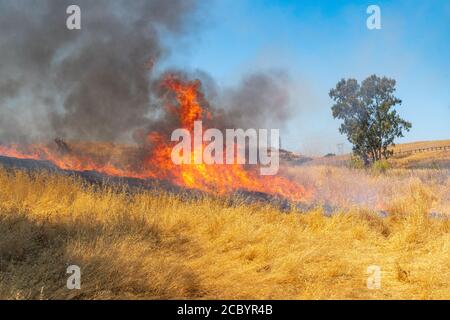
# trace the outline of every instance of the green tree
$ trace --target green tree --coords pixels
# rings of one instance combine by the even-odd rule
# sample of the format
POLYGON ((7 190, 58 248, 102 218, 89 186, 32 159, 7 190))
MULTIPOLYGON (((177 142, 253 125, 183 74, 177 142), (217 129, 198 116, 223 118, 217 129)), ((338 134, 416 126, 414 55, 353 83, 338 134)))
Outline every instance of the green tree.
POLYGON ((393 154, 387 147, 395 145, 394 140, 399 137, 403 137, 404 131, 409 131, 412 126, 410 122, 404 120, 400 117, 395 109, 395 105, 401 105, 401 100, 394 96, 396 81, 385 77, 380 78, 374 74, 366 79, 360 84, 354 79, 343 79, 339 81, 334 89, 330 90, 329 95, 335 103, 332 107, 333 118, 343 120, 339 130, 342 134, 346 134, 348 139, 353 145, 353 152, 363 160, 366 165, 384 158, 386 159, 393 154))

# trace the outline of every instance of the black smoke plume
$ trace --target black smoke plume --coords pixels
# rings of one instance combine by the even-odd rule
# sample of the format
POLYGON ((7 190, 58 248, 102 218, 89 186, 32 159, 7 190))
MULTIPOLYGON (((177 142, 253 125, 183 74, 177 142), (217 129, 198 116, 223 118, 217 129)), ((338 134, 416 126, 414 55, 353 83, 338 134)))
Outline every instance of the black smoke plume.
POLYGON ((189 19, 196 7, 195 2, 190 0, 135 0, 131 1, 89 0, 66 1, 62 0, 19 1, 13 0, 2 0, 0 7, 0 139, 14 139, 56 135, 68 138, 108 140, 114 140, 140 126, 144 125, 153 107, 149 82, 152 66, 164 57, 167 53, 161 44, 160 32, 169 32, 177 35, 186 31, 189 19), (81 30, 70 30, 66 29, 67 7, 76 3, 81 9, 81 30))
POLYGON ((247 75, 232 88, 220 88, 206 72, 166 71, 156 75, 153 67, 170 54, 161 43, 162 34, 181 35, 191 32, 199 6, 198 1, 190 0, 79 0, 75 1, 59 0, 1 0, 0 8, 0 143, 19 142, 28 142, 38 139, 50 141, 57 137, 79 140, 119 141, 133 138, 142 143, 147 131, 169 132, 177 126, 176 119, 165 112, 163 106, 166 93, 159 85, 161 79, 168 73, 172 73, 185 80, 199 78, 203 94, 201 104, 212 111, 216 116, 214 125, 219 128, 276 128, 290 116, 289 91, 289 78, 284 72, 258 72, 247 75), (67 6, 77 4, 81 9, 81 30, 70 30, 66 28, 67 6))

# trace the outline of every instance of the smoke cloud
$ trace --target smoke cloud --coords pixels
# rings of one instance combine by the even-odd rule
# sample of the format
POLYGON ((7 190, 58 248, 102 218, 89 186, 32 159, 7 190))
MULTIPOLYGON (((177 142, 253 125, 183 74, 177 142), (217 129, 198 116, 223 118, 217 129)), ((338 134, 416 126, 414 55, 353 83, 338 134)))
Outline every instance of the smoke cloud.
POLYGON ((291 81, 288 75, 282 71, 263 71, 245 75, 237 87, 226 89, 221 95, 219 99, 219 104, 224 108, 226 116, 225 117, 228 122, 228 126, 233 126, 241 128, 276 128, 284 123, 291 115, 290 92, 291 81))
POLYGON ((133 138, 141 143, 148 131, 167 132, 176 126, 177 119, 164 111, 163 106, 167 99, 167 92, 161 89, 160 80, 168 73, 175 74, 183 79, 199 78, 203 94, 201 104, 217 116, 214 125, 219 128, 275 128, 290 117, 289 76, 282 71, 258 72, 246 75, 232 88, 220 88, 206 72, 198 71, 189 73, 185 71, 172 70, 156 75, 152 67, 170 54, 162 45, 161 33, 168 32, 176 36, 186 34, 191 28, 199 4, 193 0, 116 0, 79 0, 75 3, 81 7, 81 30, 70 30, 66 29, 67 9, 74 1, 58 0, 44 0, 37 2, 20 0, 16 1, 1 1, 0 6, 0 143, 11 142, 25 142, 38 139, 52 139, 57 136, 68 139, 114 141, 133 138))
POLYGON ((159 33, 163 30, 176 34, 185 32, 189 19, 196 7, 195 2, 190 0, 150 0, 119 1, 99 0, 93 1, 83 0, 75 1, 81 8, 82 30, 67 30, 66 25, 66 9, 74 1, 44 1, 1 1, 0 6, 0 75, 0 139, 48 135, 57 135, 69 138, 114 140, 144 124, 152 108, 149 80, 150 68, 167 54, 161 44, 159 33))

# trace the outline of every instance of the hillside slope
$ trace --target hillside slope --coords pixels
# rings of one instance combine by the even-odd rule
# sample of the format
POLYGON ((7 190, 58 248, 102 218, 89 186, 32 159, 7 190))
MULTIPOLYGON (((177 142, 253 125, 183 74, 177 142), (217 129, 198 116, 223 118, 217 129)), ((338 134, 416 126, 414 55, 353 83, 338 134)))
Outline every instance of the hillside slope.
POLYGON ((393 149, 395 154, 391 162, 393 166, 403 168, 427 168, 440 169, 438 168, 450 169, 450 140, 438 140, 434 141, 426 141, 402 144, 397 145, 393 149), (436 148, 441 148, 443 147, 447 147, 447 149, 436 150, 436 148))
MULTIPOLYGON (((394 155, 389 161, 392 167, 409 169, 420 168, 443 169, 450 169, 450 140, 437 140, 435 141, 425 141, 401 144, 399 144, 392 148, 394 155), (445 150, 428 150, 433 148, 445 147, 449 147, 445 150)), ((304 163, 308 165, 320 165, 343 166, 347 166, 350 164, 351 156, 350 154, 346 154, 332 157, 320 157, 314 158, 310 161, 304 163)))

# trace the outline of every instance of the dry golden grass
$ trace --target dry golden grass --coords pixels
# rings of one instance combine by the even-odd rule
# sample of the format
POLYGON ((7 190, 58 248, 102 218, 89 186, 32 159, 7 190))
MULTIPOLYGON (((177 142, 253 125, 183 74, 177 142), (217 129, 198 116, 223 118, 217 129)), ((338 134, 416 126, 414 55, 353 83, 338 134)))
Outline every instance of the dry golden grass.
MULTIPOLYGON (((270 206, 256 205, 227 205, 225 201, 211 197, 186 202, 174 195, 146 192, 130 193, 109 188, 95 188, 75 179, 42 173, 30 175, 20 171, 8 172, 0 168, 0 299, 44 299, 199 298, 214 298, 341 299, 450 299, 450 223, 448 219, 430 219, 427 214, 437 200, 433 187, 421 181, 408 182, 407 190, 386 204, 390 217, 383 219, 366 209, 352 208, 331 217, 325 217, 319 209, 306 213, 282 212, 270 206), (81 290, 66 290, 66 267, 72 264, 80 265, 82 274, 81 290), (379 265, 382 271, 381 290, 369 290, 366 285, 368 265, 379 265)), ((317 168, 317 175, 328 177, 317 168)))
POLYGON ((450 170, 440 169, 400 169, 396 168, 390 169, 384 174, 372 168, 364 170, 359 170, 342 167, 319 165, 321 166, 311 166, 289 167, 285 169, 285 173, 299 183, 310 189, 315 190, 313 200, 318 202, 349 209, 356 206, 374 210, 384 210, 393 202, 400 198, 408 197, 412 192, 411 188, 417 187, 425 189, 434 195, 435 199, 430 205, 429 212, 436 212, 450 215, 450 170))
POLYGON ((426 141, 422 141, 407 143, 399 144, 392 148, 396 152, 403 151, 401 152, 415 150, 417 149, 432 148, 447 146, 450 146, 450 139, 448 140, 440 140, 426 141))
MULTIPOLYGON (((450 148, 445 150, 427 150, 415 153, 408 154, 397 154, 389 161, 392 167, 399 168, 411 169, 420 168, 431 168, 435 169, 437 168, 450 169, 450 148)), ((394 152, 408 152, 420 149, 424 149, 444 147, 450 146, 450 140, 435 140, 433 141, 424 141, 400 144, 392 148, 394 152)))
POLYGON ((411 154, 405 155, 399 155, 392 158, 390 162, 393 167, 410 169, 411 168, 445 168, 450 169, 450 148, 445 151, 429 151, 411 154))
MULTIPOLYGON (((389 163, 393 168, 414 169, 420 168, 424 169, 428 168, 435 169, 450 169, 450 149, 444 150, 427 150, 415 153, 410 153, 396 154, 391 158, 389 159, 389 163)), ((450 140, 436 140, 434 141, 425 141, 409 143, 399 144, 392 148, 391 149, 395 152, 409 152, 413 150, 450 146, 450 140)), ((349 154, 332 157, 323 157, 315 158, 308 164, 315 166, 325 165, 328 166, 336 166, 340 167, 349 166, 351 161, 351 155, 349 154)))

